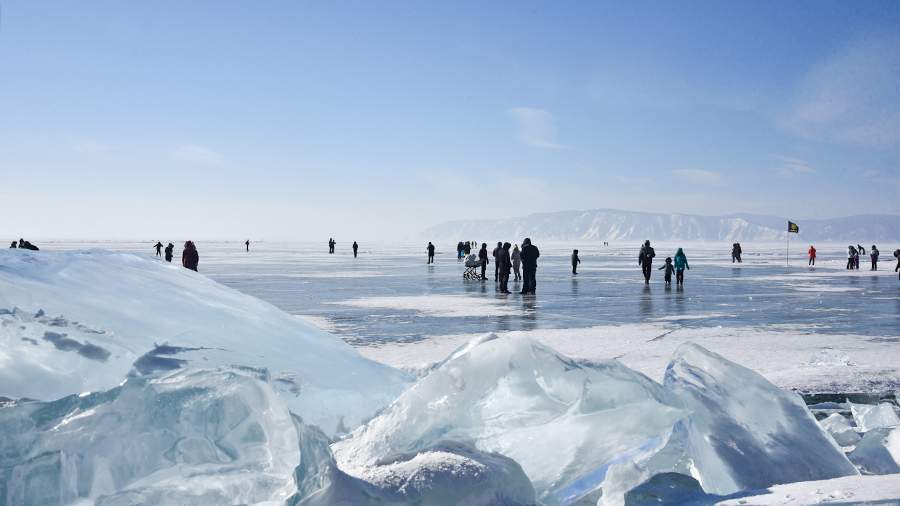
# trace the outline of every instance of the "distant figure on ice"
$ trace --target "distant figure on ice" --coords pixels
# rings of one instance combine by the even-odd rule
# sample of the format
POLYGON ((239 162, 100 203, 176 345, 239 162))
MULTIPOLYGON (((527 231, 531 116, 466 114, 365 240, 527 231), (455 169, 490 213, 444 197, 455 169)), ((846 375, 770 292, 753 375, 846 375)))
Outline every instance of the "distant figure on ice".
POLYGON ((250 242, 249 239, 245 241, 245 244, 246 252, 249 252, 249 246, 250 242))
POLYGON ((329 254, 334 254, 335 250, 336 242, 333 238, 330 238, 328 243, 329 247, 329 254))
MULTIPOLYGON (((895 268, 895 272, 896 272, 900 271, 900 249, 898 249, 894 251, 893 255, 897 260, 897 265, 895 268)), ((900 274, 898 274, 898 279, 900 279, 900 274)))
POLYGON ((9 248, 13 249, 17 248, 17 242, 14 240, 13 239, 9 248))
POLYGON ((816 255, 816 248, 812 245, 810 245, 810 247, 808 251, 809 259, 808 265, 813 266, 815 265, 816 255))
POLYGON ((665 269, 664 275, 664 279, 666 286, 671 285, 672 275, 675 270, 671 257, 667 257, 665 260, 665 264, 657 270, 661 270, 665 269))
POLYGON ((166 247, 164 251, 165 251, 165 259, 167 262, 171 262, 173 257, 174 248, 174 244, 170 242, 166 247))
POLYGON ((486 268, 489 262, 488 256, 487 245, 486 243, 482 243, 482 245, 478 255, 481 267, 481 279, 486 281, 486 268))
POLYGON ((465 256, 468 256, 470 253, 471 255, 472 244, 471 242, 467 242, 465 243, 464 244, 464 252, 465 256))
POLYGON ((459 241, 457 245, 457 259, 461 261, 464 257, 464 246, 462 242, 463 241, 459 241))
POLYGON ((674 265, 676 277, 676 284, 683 286, 684 280, 684 269, 690 269, 686 256, 682 248, 678 248, 675 255, 674 260, 674 265))
POLYGON ((742 256, 742 250, 741 246, 739 242, 735 242, 733 245, 731 256, 732 254, 732 263, 742 263, 741 254, 742 256))
POLYGON ((643 275, 645 279, 645 284, 649 284, 650 276, 651 278, 652 261, 655 256, 655 251, 651 246, 649 240, 646 240, 639 253, 638 263, 642 268, 643 275))
MULTIPOLYGON (((866 251, 864 247, 859 244, 857 244, 857 249, 860 255, 866 255, 866 251)), ((857 267, 858 269, 858 266, 857 267)))
POLYGON ((359 247, 356 241, 354 241, 352 245, 353 254, 354 258, 357 258, 358 250, 359 247))
POLYGON ((847 270, 853 270, 856 265, 856 261, 858 258, 858 251, 855 247, 851 245, 852 246, 848 246, 848 255, 847 270))
POLYGON ((871 270, 876 272, 877 268, 877 265, 880 254, 879 250, 877 249, 876 245, 872 245, 870 250, 871 270))
POLYGON ((499 288, 500 293, 509 294, 508 285, 510 274, 511 264, 510 247, 512 246, 507 242, 502 244, 501 250, 497 258, 500 285, 499 288))
POLYGON ((577 267, 581 262, 581 261, 578 254, 578 250, 574 248, 572 255, 571 254, 572 273, 573 275, 577 275, 577 267))
POLYGON ((25 249, 35 251, 39 251, 39 248, 28 241, 25 240, 21 238, 20 239, 18 243, 18 248, 21 249, 25 249))
POLYGON ((499 258, 501 254, 503 243, 498 241, 496 248, 492 251, 492 255, 495 261, 495 282, 499 282, 499 270, 500 272, 499 258))
POLYGON ((517 244, 516 244, 511 254, 512 265, 514 276, 514 281, 519 281, 521 278, 520 270, 521 260, 521 253, 517 244))
MULTIPOLYGON (((435 246, 429 241, 426 250, 427 248, 427 253, 428 257, 427 264, 433 264, 434 260, 435 246)), ((460 251, 458 249, 458 258, 459 256, 460 251)))
POLYGON ((536 278, 537 260, 540 255, 538 248, 532 244, 530 238, 523 239, 523 246, 520 253, 524 274, 523 279, 523 285, 521 294, 529 294, 534 295, 536 292, 536 278))
POLYGON ((199 255, 195 245, 192 241, 185 241, 182 258, 182 263, 184 267, 196 272, 198 269, 199 259, 199 255))
POLYGON ((161 242, 157 242, 154 247, 155 247, 156 251, 156 256, 161 256, 161 253, 163 246, 161 242))

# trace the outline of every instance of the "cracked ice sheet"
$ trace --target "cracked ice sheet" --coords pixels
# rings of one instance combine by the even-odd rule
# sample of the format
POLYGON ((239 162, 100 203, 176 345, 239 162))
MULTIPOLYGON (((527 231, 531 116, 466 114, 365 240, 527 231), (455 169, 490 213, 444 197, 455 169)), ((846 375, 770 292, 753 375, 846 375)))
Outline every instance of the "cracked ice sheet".
MULTIPOLYGON (((568 356, 593 360, 614 358, 656 380, 661 380, 672 353, 682 342, 691 341, 756 371, 780 387, 808 391, 831 392, 884 391, 900 387, 900 364, 897 360, 896 342, 889 340, 877 340, 865 335, 816 333, 814 327, 781 325, 763 328, 753 327, 684 327, 672 322, 653 323, 603 326, 565 329, 543 329, 497 333, 530 336, 568 356), (853 365, 810 365, 812 360, 823 350, 836 350, 846 355, 853 365)), ((407 343, 390 343, 378 346, 356 348, 366 357, 400 368, 420 372, 478 335, 472 334, 433 336, 421 342, 407 343)))
POLYGON ((395 296, 360 298, 331 303, 338 305, 370 309, 388 308, 396 310, 410 310, 425 314, 429 316, 442 317, 491 316, 513 315, 520 314, 520 310, 512 307, 500 300, 482 299, 476 300, 464 295, 422 295, 420 296, 395 296))

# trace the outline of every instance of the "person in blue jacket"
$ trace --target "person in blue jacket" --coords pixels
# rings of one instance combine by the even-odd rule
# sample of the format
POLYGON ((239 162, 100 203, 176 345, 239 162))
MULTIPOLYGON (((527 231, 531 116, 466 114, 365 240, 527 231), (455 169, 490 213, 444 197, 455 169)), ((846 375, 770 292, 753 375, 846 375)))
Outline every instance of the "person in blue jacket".
POLYGON ((690 269, 686 256, 682 248, 678 248, 674 258, 674 265, 676 277, 676 285, 683 285, 684 279, 684 269, 690 269))

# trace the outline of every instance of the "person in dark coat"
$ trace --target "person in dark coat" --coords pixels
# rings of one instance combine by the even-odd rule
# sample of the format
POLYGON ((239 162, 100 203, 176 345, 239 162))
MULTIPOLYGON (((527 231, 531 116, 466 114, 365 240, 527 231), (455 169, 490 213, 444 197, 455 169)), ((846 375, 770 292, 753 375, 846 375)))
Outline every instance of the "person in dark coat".
POLYGON ((880 252, 877 248, 876 245, 872 245, 870 250, 871 270, 873 271, 877 270, 877 265, 880 254, 880 252))
POLYGON ((581 262, 581 261, 578 254, 578 250, 574 249, 572 254, 571 257, 572 269, 572 273, 573 275, 577 275, 577 267, 581 262))
POLYGON ((163 246, 161 242, 158 241, 155 245, 156 252, 156 256, 162 256, 162 250, 163 246))
POLYGON ((166 247, 164 251, 165 251, 165 259, 167 262, 171 262, 173 257, 174 247, 174 245, 170 242, 166 247))
POLYGON ((328 243, 329 247, 329 254, 334 254, 335 250, 336 242, 333 238, 330 238, 328 243))
POLYGON ((182 258, 182 263, 184 267, 196 272, 198 269, 199 259, 199 255, 195 245, 192 241, 187 241, 184 246, 182 258))
POLYGON ((645 279, 645 284, 649 284, 652 271, 652 262, 655 255, 655 251, 651 246, 649 240, 646 240, 639 253, 638 263, 642 268, 643 275, 645 279))
POLYGON ((468 256, 471 252, 472 247, 472 243, 470 242, 465 242, 463 246, 464 254, 466 256, 468 256))
POLYGON ((732 263, 742 263, 741 254, 742 256, 742 249, 740 243, 734 242, 732 250, 732 263))
POLYGON ((245 241, 245 244, 246 252, 249 252, 249 246, 250 242, 249 239, 245 241))
POLYGON ((508 285, 512 263, 511 264, 510 250, 511 244, 507 242, 503 244, 500 252, 497 257, 497 261, 499 274, 499 281, 500 285, 499 289, 500 293, 509 294, 508 285))
POLYGON ((521 294, 530 294, 534 295, 536 291, 536 278, 537 260, 540 255, 538 248, 532 244, 530 238, 523 239, 523 245, 520 254, 523 270, 523 285, 521 294))
MULTIPOLYGON (((435 247, 429 240, 429 242, 426 249, 427 249, 428 259, 427 263, 429 264, 433 264, 434 262, 435 247)), ((458 256, 459 254, 459 249, 458 251, 458 256)))
POLYGON ((359 247, 356 241, 354 241, 352 245, 353 254, 354 258, 357 258, 358 250, 359 247))
POLYGON ((20 238, 18 245, 19 250, 20 249, 25 249, 33 251, 39 251, 39 248, 28 241, 24 240, 25 239, 20 238))
POLYGON ((665 260, 665 264, 658 269, 661 270, 665 269, 664 278, 665 283, 668 287, 671 285, 672 277, 673 272, 674 274, 675 268, 672 262, 672 258, 668 256, 665 260))
MULTIPOLYGON (((897 260, 897 265, 895 268, 895 272, 896 272, 900 271, 900 249, 898 249, 894 251, 893 255, 897 260)), ((898 279, 900 279, 900 273, 898 273, 898 279)))
POLYGON ((499 269, 500 271, 499 256, 501 255, 502 247, 503 246, 502 242, 498 242, 496 248, 492 251, 492 255, 495 261, 495 282, 499 281, 499 269))
POLYGON ((10 248, 13 249, 17 248, 17 243, 15 240, 11 242, 10 248))
POLYGON ((487 247, 487 243, 482 243, 482 246, 478 254, 481 266, 481 276, 482 280, 486 280, 486 267, 489 263, 487 247))

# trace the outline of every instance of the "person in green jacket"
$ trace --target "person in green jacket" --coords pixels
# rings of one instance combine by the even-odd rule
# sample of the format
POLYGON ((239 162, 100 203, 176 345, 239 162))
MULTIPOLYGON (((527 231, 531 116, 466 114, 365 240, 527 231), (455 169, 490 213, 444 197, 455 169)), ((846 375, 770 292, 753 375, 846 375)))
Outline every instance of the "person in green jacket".
POLYGON ((683 285, 684 279, 684 269, 690 269, 686 256, 682 248, 678 248, 674 258, 674 264, 676 275, 676 285, 683 285))

